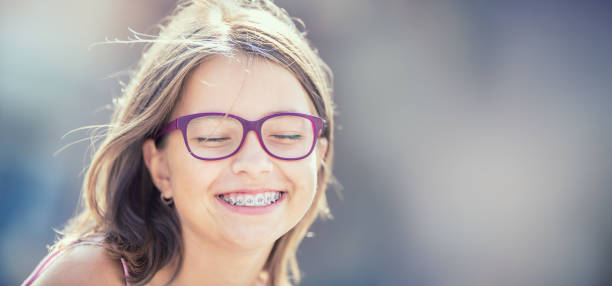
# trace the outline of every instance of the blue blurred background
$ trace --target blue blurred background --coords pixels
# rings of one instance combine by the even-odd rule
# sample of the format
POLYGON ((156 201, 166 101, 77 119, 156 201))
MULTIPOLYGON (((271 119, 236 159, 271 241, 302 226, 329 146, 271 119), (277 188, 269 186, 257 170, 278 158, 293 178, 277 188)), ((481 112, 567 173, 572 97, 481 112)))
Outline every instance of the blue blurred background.
MULTIPOLYGON (((333 189, 329 194, 334 220, 314 223, 314 237, 305 240, 298 253, 305 276, 303 285, 612 285, 612 135, 609 125, 612 121, 612 1, 398 1, 337 0, 283 1, 276 3, 304 21, 310 37, 335 73, 335 94, 339 108, 335 174, 344 187, 341 200, 333 189)), ((103 45, 88 49, 91 44, 114 38, 128 39, 130 27, 138 32, 155 33, 155 24, 173 8, 175 1, 150 0, 58 1, 26 0, 0 2, 0 285, 19 285, 46 253, 45 245, 54 240, 53 228, 59 228, 74 214, 84 170, 89 157, 87 140, 52 156, 61 147, 90 135, 83 131, 61 137, 74 128, 109 122, 111 99, 120 95, 119 81, 126 81, 143 47, 138 45, 103 45)))

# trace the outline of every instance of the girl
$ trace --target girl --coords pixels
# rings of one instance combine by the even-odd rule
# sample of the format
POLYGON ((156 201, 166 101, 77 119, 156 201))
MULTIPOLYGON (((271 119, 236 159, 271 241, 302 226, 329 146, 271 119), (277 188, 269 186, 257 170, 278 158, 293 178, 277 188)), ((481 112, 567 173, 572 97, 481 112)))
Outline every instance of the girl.
POLYGON ((92 159, 83 184, 83 210, 68 222, 60 238, 24 283, 30 285, 287 285, 301 281, 295 252, 317 216, 330 217, 325 191, 331 176, 334 131, 331 72, 284 10, 267 1, 193 1, 181 1, 155 38, 138 37, 137 41, 152 43, 144 53, 134 74, 118 100, 106 137, 92 159))

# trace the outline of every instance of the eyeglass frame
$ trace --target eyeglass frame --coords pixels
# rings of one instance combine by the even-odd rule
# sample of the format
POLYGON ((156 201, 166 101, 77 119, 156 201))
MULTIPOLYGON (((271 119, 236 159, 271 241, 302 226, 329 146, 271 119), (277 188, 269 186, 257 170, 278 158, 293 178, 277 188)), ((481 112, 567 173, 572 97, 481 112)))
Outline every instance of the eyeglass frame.
POLYGON ((313 151, 317 141, 321 135, 325 124, 325 120, 317 116, 308 114, 292 112, 283 112, 270 114, 254 121, 247 120, 234 114, 214 112, 198 113, 180 116, 170 122, 159 132, 155 138, 156 141, 165 135, 175 130, 181 130, 185 145, 190 154, 197 159, 208 161, 214 161, 228 158, 236 154, 242 147, 249 132, 253 130, 256 134, 260 144, 266 153, 272 157, 277 159, 289 161, 301 160, 309 156, 313 151), (231 154, 217 158, 204 158, 199 156, 192 152, 187 139, 187 126, 191 120, 206 116, 226 116, 238 120, 242 125, 243 132, 241 140, 236 149, 231 154), (311 122, 313 129, 313 139, 311 147, 305 155, 295 158, 288 158, 277 156, 268 150, 262 139, 261 129, 265 121, 271 118, 288 115, 301 117, 307 119, 311 122))

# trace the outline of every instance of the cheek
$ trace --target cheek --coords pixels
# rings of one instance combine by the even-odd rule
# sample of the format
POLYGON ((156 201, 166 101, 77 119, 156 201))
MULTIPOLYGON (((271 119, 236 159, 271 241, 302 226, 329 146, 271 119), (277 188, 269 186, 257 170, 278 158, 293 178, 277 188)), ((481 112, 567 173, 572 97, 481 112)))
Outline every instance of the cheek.
POLYGON ((223 162, 207 162, 194 158, 185 148, 183 141, 179 141, 175 146, 170 145, 167 147, 175 147, 170 154, 169 168, 171 171, 171 182, 174 199, 196 198, 193 196, 205 196, 209 187, 218 176, 223 167, 218 166, 223 162))
POLYGON ((192 196, 201 196, 206 195, 207 191, 219 175, 220 169, 209 164, 203 164, 199 162, 194 163, 189 163, 177 164, 174 169, 174 173, 171 181, 175 197, 192 196))
POLYGON ((292 181, 294 189, 288 200, 291 211, 287 219, 291 221, 291 227, 293 227, 301 221, 304 217, 313 207, 314 200, 316 195, 316 185, 317 179, 316 160, 312 160, 313 156, 301 160, 298 165, 291 169, 291 173, 289 179, 292 181))
POLYGON ((289 168, 285 168, 286 174, 292 182, 294 186, 296 193, 295 195, 303 198, 305 197, 309 197, 309 201, 311 201, 315 194, 316 189, 317 177, 317 169, 316 160, 314 156, 312 156, 295 163, 297 164, 289 166, 289 168))

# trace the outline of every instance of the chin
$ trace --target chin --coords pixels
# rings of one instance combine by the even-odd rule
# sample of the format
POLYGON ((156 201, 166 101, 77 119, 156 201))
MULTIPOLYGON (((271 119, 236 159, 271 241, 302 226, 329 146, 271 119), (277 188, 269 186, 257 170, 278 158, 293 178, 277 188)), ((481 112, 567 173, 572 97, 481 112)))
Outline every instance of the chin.
POLYGON ((265 247, 271 247, 272 244, 286 232, 281 232, 277 230, 245 229, 240 230, 238 229, 232 229, 227 234, 227 240, 236 247, 246 250, 250 250, 257 249, 265 247))

